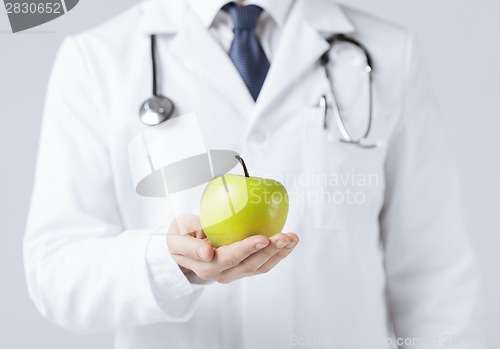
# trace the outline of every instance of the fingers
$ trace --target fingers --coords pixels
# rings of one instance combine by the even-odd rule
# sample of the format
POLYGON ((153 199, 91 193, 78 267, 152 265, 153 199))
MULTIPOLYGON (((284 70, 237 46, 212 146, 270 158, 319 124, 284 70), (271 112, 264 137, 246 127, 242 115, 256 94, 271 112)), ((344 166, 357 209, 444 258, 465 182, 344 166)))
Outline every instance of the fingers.
MULTIPOLYGON (((239 264, 239 263, 258 251, 266 248, 270 242, 268 238, 264 236, 253 236, 230 245, 220 247, 215 250, 212 248, 213 257, 211 261, 204 261, 197 258, 193 258, 185 253, 181 253, 175 254, 171 252, 174 259, 180 266, 193 271, 196 275, 205 280, 214 280, 218 281, 222 272, 227 269, 239 264)), ((186 240, 180 240, 181 236, 171 236, 172 251, 182 251, 185 246, 186 240), (180 246, 181 250, 174 250, 180 246)), ((196 239, 190 236, 191 239, 196 239)))
MULTIPOLYGON (((206 239, 202 239, 194 237, 190 235, 167 235, 167 243, 170 253, 174 256, 183 256, 189 259, 197 261, 208 262, 212 261, 214 254, 214 248, 206 239)), ((189 267, 185 265, 181 265, 187 268, 189 267)))
POLYGON ((179 265, 191 270, 198 274, 197 271, 201 271, 205 274, 204 270, 209 269, 207 273, 214 277, 221 272, 238 264, 252 254, 266 247, 269 243, 269 239, 264 236, 253 236, 230 245, 220 247, 216 251, 213 247, 207 240, 199 239, 189 235, 167 235, 167 243, 170 252, 179 265), (203 265, 209 263, 209 265, 203 265))
POLYGON ((256 252, 266 248, 270 243, 270 241, 267 237, 260 235, 249 237, 241 241, 228 245, 219 247, 216 251, 214 261, 219 267, 221 272, 232 267, 239 265, 244 260, 256 252))
POLYGON ((180 267, 192 271, 201 278, 207 280, 214 280, 224 284, 243 277, 264 273, 270 270, 291 253, 298 242, 298 237, 293 233, 279 233, 270 238, 263 236, 253 236, 238 242, 215 249, 206 239, 202 239, 189 235, 167 235, 167 242, 171 255, 180 267))
POLYGON ((267 247, 260 251, 251 255, 236 266, 230 268, 221 273, 220 277, 217 281, 223 283, 227 283, 233 281, 242 277, 264 273, 270 270, 291 253, 298 242, 298 236, 292 233, 287 234, 279 233, 270 238, 271 243, 267 247))
POLYGON ((266 273, 276 266, 280 262, 290 254, 298 243, 299 239, 297 235, 293 233, 287 233, 291 241, 283 249, 279 251, 269 259, 256 270, 255 274, 259 274, 266 273))

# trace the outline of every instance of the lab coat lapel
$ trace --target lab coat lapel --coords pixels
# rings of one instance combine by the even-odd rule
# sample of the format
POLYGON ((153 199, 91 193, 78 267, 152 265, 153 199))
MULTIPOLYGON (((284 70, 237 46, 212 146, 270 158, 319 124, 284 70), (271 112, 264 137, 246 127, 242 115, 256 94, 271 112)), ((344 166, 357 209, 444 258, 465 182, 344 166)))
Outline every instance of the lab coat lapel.
POLYGON ((241 115, 247 114, 254 107, 254 102, 248 90, 233 63, 227 54, 203 25, 196 15, 191 11, 187 12, 185 23, 173 40, 170 49, 174 55, 176 55, 180 62, 195 74, 199 76, 203 81, 219 91, 224 100, 230 101, 237 109, 241 111, 241 115))
POLYGON ((271 67, 258 99, 256 113, 259 117, 266 113, 267 109, 282 99, 282 95, 291 89, 294 84, 300 83, 300 78, 318 62, 320 57, 330 48, 323 35, 329 35, 333 33, 346 33, 354 31, 354 27, 344 14, 340 6, 328 0, 297 0, 290 11, 289 17, 284 27, 278 48, 272 62, 271 67))

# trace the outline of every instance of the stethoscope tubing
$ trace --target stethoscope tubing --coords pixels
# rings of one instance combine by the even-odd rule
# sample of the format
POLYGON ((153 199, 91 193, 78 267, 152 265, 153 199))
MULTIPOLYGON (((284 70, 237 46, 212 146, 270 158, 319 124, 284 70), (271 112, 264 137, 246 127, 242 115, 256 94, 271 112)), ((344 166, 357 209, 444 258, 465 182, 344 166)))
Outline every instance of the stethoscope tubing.
MULTIPOLYGON (((364 148, 373 148, 377 146, 376 144, 364 144, 371 131, 373 119, 373 65, 371 56, 367 48, 360 42, 352 37, 348 37, 343 34, 336 34, 327 39, 330 46, 329 50, 320 58, 320 62, 324 70, 325 75, 327 78, 332 99, 331 104, 335 120, 342 137, 340 141, 346 143, 358 146, 364 148), (334 45, 339 42, 347 42, 354 45, 360 49, 365 56, 366 62, 365 70, 368 75, 369 83, 369 91, 368 120, 366 129, 363 135, 359 139, 354 139, 348 131, 339 109, 333 84, 333 78, 329 69, 330 59, 330 52, 334 45)), ((323 125, 325 129, 328 128, 327 118, 328 116, 328 105, 326 96, 322 96, 320 100, 320 106, 324 111, 324 121, 323 125)))
POLYGON ((157 92, 158 92, 157 71, 156 49, 156 35, 151 35, 150 42, 151 57, 152 69, 152 95, 156 97, 157 96, 158 96, 157 92))

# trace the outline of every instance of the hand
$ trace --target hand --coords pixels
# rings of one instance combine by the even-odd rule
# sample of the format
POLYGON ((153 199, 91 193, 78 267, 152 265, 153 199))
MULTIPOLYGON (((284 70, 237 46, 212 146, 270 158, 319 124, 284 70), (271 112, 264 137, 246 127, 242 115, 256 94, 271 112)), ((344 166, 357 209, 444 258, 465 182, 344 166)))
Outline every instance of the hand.
POLYGON ((243 277, 265 273, 269 271, 292 252, 299 240, 297 235, 293 233, 279 233, 269 238, 261 235, 249 237, 233 244, 216 248, 211 245, 202 229, 198 216, 190 215, 185 215, 177 218, 170 225, 167 237, 167 244, 173 258, 181 268, 185 274, 193 272, 202 279, 216 281, 220 283, 228 283, 243 277))

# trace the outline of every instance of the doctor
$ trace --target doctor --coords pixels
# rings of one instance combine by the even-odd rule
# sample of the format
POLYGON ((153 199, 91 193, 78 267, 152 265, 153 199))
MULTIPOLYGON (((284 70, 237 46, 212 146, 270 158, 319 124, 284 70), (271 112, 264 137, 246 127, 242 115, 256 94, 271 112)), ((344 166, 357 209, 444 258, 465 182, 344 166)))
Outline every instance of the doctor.
POLYGON ((116 330, 115 348, 282 348, 311 346, 335 348, 387 348, 393 335, 401 348, 409 347, 407 339, 414 339, 412 348, 454 347, 451 337, 476 335, 474 312, 479 292, 472 251, 466 236, 460 208, 457 179, 438 112, 413 35, 401 28, 327 0, 252 0, 248 11, 220 0, 147 0, 99 27, 66 39, 58 53, 48 88, 32 202, 24 245, 26 276, 31 297, 43 316, 74 332, 116 330), (176 115, 196 112, 208 148, 237 150, 259 175, 281 179, 291 194, 289 218, 284 232, 269 239, 259 236, 214 251, 205 241, 201 230, 179 236, 175 221, 188 228, 197 218, 175 217, 164 200, 139 197, 135 192, 129 170, 127 147, 131 139, 146 128, 137 115, 139 105, 151 95, 150 35, 157 35, 158 78, 162 93, 176 104, 176 115), (341 32, 362 42, 373 58, 373 121, 367 141, 379 146, 367 149, 340 141, 342 136, 331 115, 333 98, 319 58, 327 51, 331 59, 329 70, 346 66, 333 77, 338 105, 350 131, 366 126, 366 76, 348 66, 360 61, 359 50, 344 44, 331 50, 325 38, 341 32), (322 95, 330 101, 325 120, 322 95), (251 46, 254 58, 243 62, 251 46), (246 26, 246 38, 239 30, 246 26))

